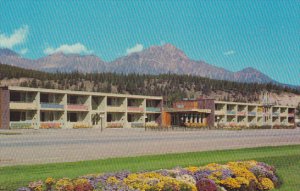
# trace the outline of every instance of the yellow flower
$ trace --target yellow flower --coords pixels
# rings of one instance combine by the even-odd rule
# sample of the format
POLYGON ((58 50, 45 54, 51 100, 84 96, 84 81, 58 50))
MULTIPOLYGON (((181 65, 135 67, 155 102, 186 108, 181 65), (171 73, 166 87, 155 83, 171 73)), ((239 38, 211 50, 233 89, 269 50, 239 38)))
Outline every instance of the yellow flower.
POLYGON ((247 169, 247 168, 236 165, 229 165, 229 169, 238 177, 242 177, 249 181, 250 183, 250 181, 254 181, 257 182, 257 179, 253 173, 247 169))
POLYGON ((57 181, 55 186, 57 191, 69 191, 74 190, 74 186, 71 180, 72 179, 66 178, 62 178, 64 179, 61 179, 57 181))
POLYGON ((199 170, 199 168, 194 166, 190 166, 185 169, 193 173, 199 170))
POLYGON ((54 184, 55 183, 55 179, 51 178, 53 177, 49 177, 45 180, 45 184, 50 185, 54 184))
POLYGON ((249 181, 246 179, 242 177, 238 177, 236 178, 235 178, 237 182, 241 185, 244 185, 249 186, 249 181))
POLYGON ((222 165, 214 163, 211 163, 205 166, 205 167, 210 170, 219 170, 223 168, 222 165))
POLYGON ((119 180, 114 176, 112 176, 107 179, 107 183, 111 184, 115 184, 119 182, 119 180))
POLYGON ((261 178, 259 181, 259 189, 264 190, 269 190, 274 189, 275 186, 274 185, 272 181, 268 178, 261 178))
POLYGON ((241 187, 241 185, 235 178, 231 178, 231 177, 224 180, 221 180, 220 183, 221 185, 226 187, 227 188, 233 189, 237 189, 241 187))

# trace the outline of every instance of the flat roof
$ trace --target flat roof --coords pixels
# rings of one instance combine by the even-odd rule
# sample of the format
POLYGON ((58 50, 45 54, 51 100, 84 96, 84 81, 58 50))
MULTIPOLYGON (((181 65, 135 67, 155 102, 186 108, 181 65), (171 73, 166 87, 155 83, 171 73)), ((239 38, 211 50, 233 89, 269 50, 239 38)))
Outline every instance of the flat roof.
POLYGON ((168 108, 164 110, 164 111, 172 113, 176 113, 187 112, 191 112, 206 113, 211 113, 211 110, 209 109, 178 109, 172 108, 168 108))
MULTIPOLYGON (((219 101, 215 101, 215 103, 220 104, 224 104, 237 105, 241 105, 256 106, 263 106, 265 105, 257 103, 253 103, 237 102, 233 102, 219 101)), ((285 108, 295 108, 297 107, 290 106, 276 105, 272 105, 272 107, 285 108)))
POLYGON ((27 91, 34 92, 51 93, 62 94, 81 95, 102 96, 115 97, 119 97, 123 98, 125 97, 129 98, 144 99, 161 100, 164 98, 161 96, 147 96, 141 95, 123 94, 106 93, 98 92, 81 91, 65 90, 54 89, 36 88, 27 87, 13 86, 8 86, 9 91, 10 90, 17 91, 27 91))

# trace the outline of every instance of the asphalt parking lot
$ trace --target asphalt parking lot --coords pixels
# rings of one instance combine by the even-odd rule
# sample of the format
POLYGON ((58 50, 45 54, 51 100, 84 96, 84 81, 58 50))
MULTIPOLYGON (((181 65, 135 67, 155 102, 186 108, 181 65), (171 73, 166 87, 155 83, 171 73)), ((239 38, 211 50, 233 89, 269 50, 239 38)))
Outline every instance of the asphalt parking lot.
POLYGON ((5 166, 23 164, 31 164, 61 162, 99 159, 117 157, 171 153, 216 150, 251 147, 268 146, 296 144, 300 144, 300 128, 287 130, 246 130, 236 131, 214 130, 182 131, 145 131, 142 129, 106 129, 102 132, 98 129, 71 129, 49 130, 28 130, 8 131, 0 130, 0 166, 5 166), (4 132, 16 132, 22 134, 10 135, 5 135, 4 132))

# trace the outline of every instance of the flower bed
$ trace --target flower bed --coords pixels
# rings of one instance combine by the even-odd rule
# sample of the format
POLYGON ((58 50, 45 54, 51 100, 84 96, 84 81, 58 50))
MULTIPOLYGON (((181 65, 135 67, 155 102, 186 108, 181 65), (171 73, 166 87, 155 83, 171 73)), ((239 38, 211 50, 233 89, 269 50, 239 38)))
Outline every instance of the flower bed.
POLYGON ((275 125, 274 124, 273 129, 294 129, 297 127, 294 125, 288 125, 282 124, 284 125, 275 125))
POLYGON ((10 122, 10 129, 32 129, 34 128, 31 121, 27 122, 26 121, 24 122, 10 122))
POLYGON ((40 129, 58 129, 62 128, 62 124, 59 122, 42 122, 40 125, 40 129))
POLYGON ((75 179, 63 178, 56 181, 52 178, 48 178, 44 181, 38 181, 29 183, 28 187, 19 188, 17 191, 91 191, 95 190, 100 191, 119 191, 123 190, 130 191, 209 191, 261 191, 271 190, 280 186, 280 182, 276 173, 275 168, 262 162, 252 161, 246 161, 242 162, 230 162, 224 165, 213 163, 200 167, 190 166, 192 167, 182 168, 178 167, 170 170, 161 170, 149 172, 132 173, 125 171, 124 172, 100 174, 89 175, 81 177, 75 179))
POLYGON ((74 125, 73 123, 73 128, 76 129, 81 129, 92 128, 92 125, 90 125, 86 123, 75 123, 74 125))
POLYGON ((184 123, 184 126, 190 128, 206 128, 207 126, 207 124, 203 123, 184 123))
POLYGON ((154 128, 158 128, 159 127, 158 123, 154 122, 147 122, 146 124, 146 128, 150 128, 148 129, 154 128))

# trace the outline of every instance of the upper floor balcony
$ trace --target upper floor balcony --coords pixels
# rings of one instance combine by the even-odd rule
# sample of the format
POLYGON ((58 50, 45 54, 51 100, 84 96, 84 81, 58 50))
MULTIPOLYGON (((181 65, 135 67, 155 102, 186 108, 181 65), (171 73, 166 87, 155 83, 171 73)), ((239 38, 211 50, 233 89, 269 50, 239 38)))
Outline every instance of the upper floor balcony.
POLYGON ((226 111, 222 110, 215 110, 215 115, 225 115, 226 113, 226 111))
POLYGON ((247 115, 252 116, 256 116, 257 113, 253 111, 247 113, 249 114, 247 115))
POLYGON ((143 113, 144 112, 144 108, 140 107, 128 106, 127 111, 130 112, 143 113))
POLYGON ((67 106, 67 110, 76 111, 88 111, 89 109, 87 105, 81 104, 68 104, 67 106))
POLYGON ((236 115, 236 111, 231 110, 227 110, 227 115, 236 115))
POLYGON ((238 110, 237 115, 243 116, 247 115, 247 112, 245 111, 239 111, 238 110))
POLYGON ((41 109, 47 109, 52 110, 50 109, 59 110, 63 110, 64 109, 64 105, 56 103, 41 103, 40 105, 41 109))
POLYGON ((157 107, 146 107, 146 111, 148 112, 159 113, 161 112, 161 108, 157 107))
POLYGON ((36 110, 37 108, 37 104, 34 102, 10 102, 10 109, 17 110, 36 110))
POLYGON ((122 106, 107 106, 107 112, 125 112, 126 110, 126 108, 122 106))

